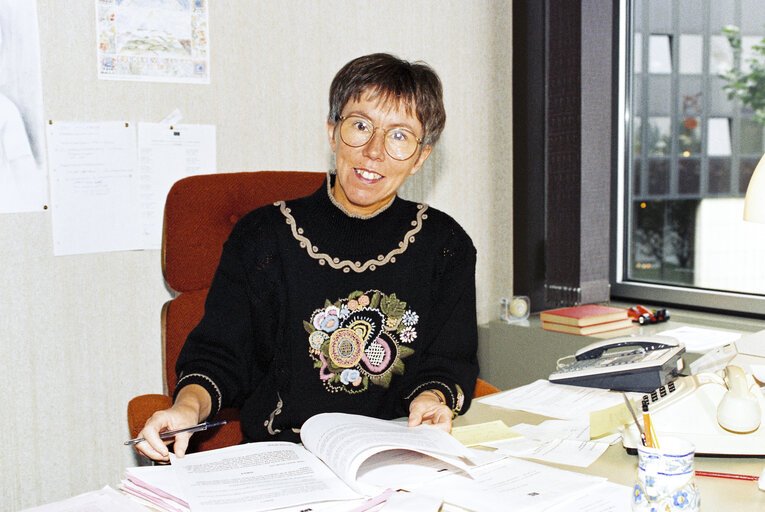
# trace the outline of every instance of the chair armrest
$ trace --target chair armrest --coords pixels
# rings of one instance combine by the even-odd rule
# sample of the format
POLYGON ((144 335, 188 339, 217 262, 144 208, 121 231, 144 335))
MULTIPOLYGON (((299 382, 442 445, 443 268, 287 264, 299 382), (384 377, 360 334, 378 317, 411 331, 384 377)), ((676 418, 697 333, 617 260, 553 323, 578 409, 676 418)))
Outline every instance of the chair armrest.
POLYGON ((166 395, 156 394, 147 394, 135 397, 129 401, 127 410, 128 424, 131 437, 136 438, 151 415, 158 410, 166 409, 172 406, 172 398, 166 395))

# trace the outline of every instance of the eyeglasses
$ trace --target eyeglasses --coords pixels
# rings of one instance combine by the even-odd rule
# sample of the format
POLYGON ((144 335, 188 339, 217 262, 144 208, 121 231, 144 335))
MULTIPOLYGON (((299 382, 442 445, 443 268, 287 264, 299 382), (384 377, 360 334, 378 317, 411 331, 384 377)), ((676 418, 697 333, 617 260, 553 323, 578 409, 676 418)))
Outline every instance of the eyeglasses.
MULTIPOLYGON (((410 158, 414 155, 422 141, 411 130, 401 127, 394 127, 386 130, 382 129, 384 137, 384 147, 386 152, 391 158, 402 161, 410 158)), ((360 147, 368 143, 374 135, 377 129, 369 119, 356 115, 340 117, 340 136, 344 143, 352 147, 360 147)))

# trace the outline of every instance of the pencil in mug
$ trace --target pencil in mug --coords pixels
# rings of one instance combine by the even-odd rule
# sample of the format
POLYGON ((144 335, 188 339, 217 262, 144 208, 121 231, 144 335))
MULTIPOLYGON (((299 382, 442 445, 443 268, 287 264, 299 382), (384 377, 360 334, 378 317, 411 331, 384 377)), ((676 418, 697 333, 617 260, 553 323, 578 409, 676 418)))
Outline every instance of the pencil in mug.
POLYGON ((643 425, 646 437, 647 447, 659 449, 659 444, 652 421, 651 422, 650 414, 648 410, 648 401, 644 399, 642 403, 643 415, 643 425))

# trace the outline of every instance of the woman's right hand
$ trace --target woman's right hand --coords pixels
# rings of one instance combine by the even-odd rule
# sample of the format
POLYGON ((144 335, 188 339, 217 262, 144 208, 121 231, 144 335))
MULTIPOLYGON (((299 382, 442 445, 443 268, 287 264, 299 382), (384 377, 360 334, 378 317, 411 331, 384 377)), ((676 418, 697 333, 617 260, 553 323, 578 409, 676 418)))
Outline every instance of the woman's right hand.
POLYGON ((157 411, 149 418, 139 434, 145 440, 136 444, 135 448, 138 452, 152 460, 162 462, 169 462, 169 451, 167 445, 174 443, 173 452, 178 457, 184 457, 192 433, 179 433, 174 438, 160 439, 160 433, 164 431, 181 429, 194 426, 209 415, 211 401, 209 395, 205 389, 200 386, 192 384, 183 388, 178 394, 173 406, 168 409, 157 411))

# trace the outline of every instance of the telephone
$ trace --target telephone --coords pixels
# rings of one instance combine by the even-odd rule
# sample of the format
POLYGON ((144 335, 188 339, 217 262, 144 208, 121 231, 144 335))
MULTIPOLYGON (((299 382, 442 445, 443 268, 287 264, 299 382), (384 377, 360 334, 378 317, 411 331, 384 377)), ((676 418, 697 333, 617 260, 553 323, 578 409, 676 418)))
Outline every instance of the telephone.
POLYGON ((673 338, 666 336, 637 337, 631 336, 595 342, 580 349, 573 356, 569 356, 558 361, 557 369, 549 377, 550 382, 625 391, 650 392, 677 376, 684 366, 681 356, 685 351, 685 347, 673 338))
MULTIPOLYGON (((662 436, 682 437, 694 443, 697 454, 754 455, 765 456, 765 399, 755 379, 737 366, 730 365, 722 370, 682 377, 661 386, 647 395, 650 416, 660 444, 662 436)), ((629 451, 634 451, 641 442, 639 433, 634 423, 630 423, 623 431, 623 445, 629 451)))

